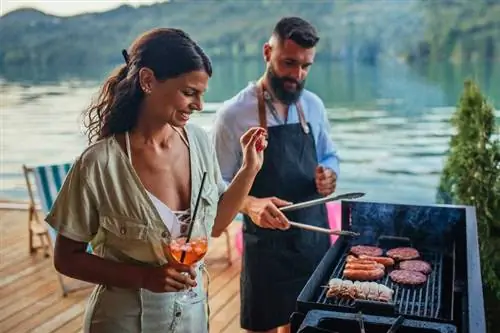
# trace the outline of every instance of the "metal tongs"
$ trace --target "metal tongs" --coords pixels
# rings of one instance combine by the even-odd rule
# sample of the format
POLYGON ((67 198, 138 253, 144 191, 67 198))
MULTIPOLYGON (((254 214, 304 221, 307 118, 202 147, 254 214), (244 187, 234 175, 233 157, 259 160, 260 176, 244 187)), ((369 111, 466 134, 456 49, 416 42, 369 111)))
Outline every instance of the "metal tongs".
POLYGON ((349 236, 356 237, 360 235, 360 234, 355 232, 342 230, 336 230, 318 227, 305 224, 291 221, 288 223, 292 226, 307 230, 312 231, 320 232, 332 235, 345 236, 349 236))
POLYGON ((349 199, 354 199, 362 197, 366 194, 365 193, 359 192, 351 192, 334 196, 332 195, 321 198, 299 203, 286 206, 280 208, 281 212, 286 212, 300 209, 309 207, 320 204, 338 200, 349 199))
MULTIPOLYGON (((328 196, 323 198, 317 199, 282 207, 279 209, 283 212, 286 212, 300 209, 309 207, 320 204, 337 200, 348 199, 353 199, 361 197, 365 195, 365 193, 359 192, 352 192, 334 196, 328 196)), ((290 221, 290 225, 296 227, 301 228, 307 230, 325 233, 332 235, 357 237, 360 234, 355 232, 349 231, 339 230, 335 230, 318 227, 296 222, 290 221)))

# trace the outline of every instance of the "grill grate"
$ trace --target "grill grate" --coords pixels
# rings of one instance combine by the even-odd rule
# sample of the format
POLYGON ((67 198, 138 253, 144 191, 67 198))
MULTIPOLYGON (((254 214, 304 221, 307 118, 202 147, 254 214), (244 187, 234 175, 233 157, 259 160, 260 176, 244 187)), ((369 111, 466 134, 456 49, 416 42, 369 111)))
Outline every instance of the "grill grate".
MULTIPOLYGON (((404 286, 393 282, 389 277, 390 270, 386 270, 384 278, 373 282, 382 284, 394 290, 393 300, 396 312, 402 315, 408 315, 422 317, 428 319, 451 319, 449 318, 442 318, 441 303, 442 289, 441 285, 443 270, 443 257, 441 253, 427 252, 421 252, 421 258, 431 264, 432 271, 429 275, 426 283, 421 286, 404 286)), ((323 287, 317 303, 344 307, 355 308, 355 301, 338 298, 327 298, 326 295, 327 288, 323 287)), ((342 278, 343 269, 345 265, 349 247, 347 247, 334 269, 329 279, 336 278, 342 278)))

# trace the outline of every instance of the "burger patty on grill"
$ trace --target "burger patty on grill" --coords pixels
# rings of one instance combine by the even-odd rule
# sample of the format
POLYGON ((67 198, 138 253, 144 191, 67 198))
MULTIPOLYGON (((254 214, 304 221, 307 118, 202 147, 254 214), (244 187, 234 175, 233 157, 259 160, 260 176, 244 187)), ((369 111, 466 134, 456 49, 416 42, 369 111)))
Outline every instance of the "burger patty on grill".
POLYGON ((410 285, 419 285, 424 283, 427 281, 427 277, 423 273, 414 271, 404 270, 395 270, 391 272, 390 271, 389 275, 392 281, 396 283, 410 285))
POLYGON ((374 256, 380 256, 383 254, 383 250, 380 248, 373 246, 361 245, 358 245, 351 247, 350 252, 357 256, 361 255, 374 256))
POLYGON ((399 264, 399 268, 402 270, 414 271, 419 272, 426 274, 427 274, 431 273, 432 269, 430 264, 424 261, 420 260, 405 260, 407 261, 403 261, 399 264))
POLYGON ((397 247, 399 248, 394 248, 387 251, 387 255, 395 260, 399 261, 406 260, 418 259, 420 256, 419 252, 416 249, 408 247, 397 247))

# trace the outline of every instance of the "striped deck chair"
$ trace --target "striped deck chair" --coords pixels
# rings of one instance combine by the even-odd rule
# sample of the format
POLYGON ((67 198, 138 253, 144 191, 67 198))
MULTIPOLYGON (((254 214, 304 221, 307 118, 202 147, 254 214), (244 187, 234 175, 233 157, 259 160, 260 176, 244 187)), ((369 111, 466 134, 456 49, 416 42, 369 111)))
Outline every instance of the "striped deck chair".
MULTIPOLYGON (((29 167, 23 164, 23 169, 29 196, 29 250, 31 254, 41 248, 43 249, 46 257, 53 255, 53 248, 58 233, 37 214, 35 196, 33 187, 30 176, 33 175, 36 192, 44 217, 48 214, 64 181, 71 167, 72 163, 64 163, 66 164, 48 165, 29 167), (40 245, 35 248, 33 241, 35 237, 39 237, 40 245)), ((63 296, 66 296, 69 290, 64 283, 61 275, 57 273, 63 296)), ((90 244, 87 251, 91 252, 90 244)))

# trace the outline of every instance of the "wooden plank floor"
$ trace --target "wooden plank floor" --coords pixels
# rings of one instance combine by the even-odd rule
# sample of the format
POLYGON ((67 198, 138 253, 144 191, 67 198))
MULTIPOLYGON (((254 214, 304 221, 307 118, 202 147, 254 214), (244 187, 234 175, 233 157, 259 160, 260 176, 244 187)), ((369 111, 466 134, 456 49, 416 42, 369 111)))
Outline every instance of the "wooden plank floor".
MULTIPOLYGON (((82 318, 87 298, 92 288, 84 289, 70 293, 65 299, 61 296, 57 278, 52 263, 52 258, 46 258, 40 253, 30 255, 28 252, 27 211, 15 210, 0 210, 0 333, 13 332, 17 333, 28 332, 45 333, 49 332, 68 333, 81 331, 82 318)), ((232 265, 228 265, 226 254, 225 237, 223 236, 215 240, 207 256, 207 264, 211 277, 209 302, 211 311, 210 320, 210 333, 232 333, 240 331, 239 324, 239 279, 241 264, 241 259, 237 253, 232 242, 232 265)), ((67 278, 69 285, 79 286, 81 282, 67 278)), ((235 225, 230 230, 232 241, 237 229, 235 225)))

